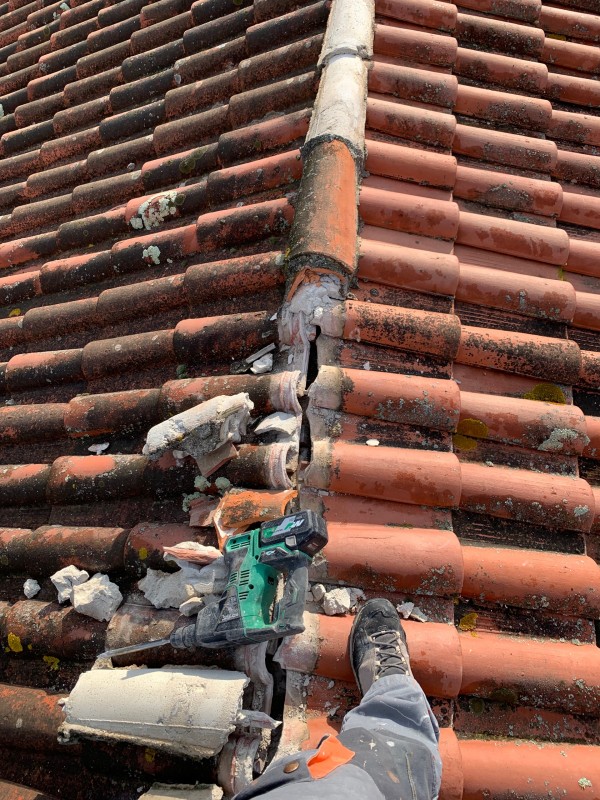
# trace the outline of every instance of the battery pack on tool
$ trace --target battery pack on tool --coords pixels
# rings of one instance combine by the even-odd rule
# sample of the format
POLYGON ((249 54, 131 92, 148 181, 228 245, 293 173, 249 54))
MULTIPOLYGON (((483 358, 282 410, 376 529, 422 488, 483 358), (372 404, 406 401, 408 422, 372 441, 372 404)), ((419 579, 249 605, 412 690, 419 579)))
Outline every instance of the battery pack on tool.
POLYGON ((303 511, 261 524, 260 528, 230 537, 226 542, 223 553, 228 570, 229 577, 226 589, 218 603, 203 608, 198 614, 195 626, 191 625, 172 633, 172 643, 177 647, 191 647, 198 646, 212 648, 250 644, 300 633, 304 630, 303 615, 308 584, 308 570, 313 556, 325 546, 328 540, 326 525, 323 519, 311 511, 303 511), (280 575, 284 581, 282 598, 275 602, 280 575))

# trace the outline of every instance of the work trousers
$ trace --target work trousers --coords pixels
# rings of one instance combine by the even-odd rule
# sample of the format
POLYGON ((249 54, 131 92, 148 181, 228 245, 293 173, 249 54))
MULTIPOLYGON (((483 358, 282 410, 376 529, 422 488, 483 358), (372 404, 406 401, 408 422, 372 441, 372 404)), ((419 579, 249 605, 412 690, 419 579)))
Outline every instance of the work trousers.
POLYGON ((314 777, 313 762, 319 751, 310 750, 280 759, 269 767, 264 774, 236 796, 235 800, 247 800, 258 797, 270 800, 433 800, 438 797, 441 775, 441 761, 438 748, 439 728, 424 694, 417 682, 409 675, 393 675, 377 680, 366 693, 358 707, 346 714, 338 739, 348 760, 339 766, 325 758, 320 770, 322 777, 314 777))

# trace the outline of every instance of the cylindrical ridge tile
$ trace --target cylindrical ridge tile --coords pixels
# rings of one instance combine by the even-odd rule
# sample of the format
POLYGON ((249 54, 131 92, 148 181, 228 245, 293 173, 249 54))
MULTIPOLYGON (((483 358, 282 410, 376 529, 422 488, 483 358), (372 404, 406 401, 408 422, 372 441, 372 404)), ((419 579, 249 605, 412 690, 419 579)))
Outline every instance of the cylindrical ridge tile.
POLYGON ((459 225, 459 210, 456 204, 448 201, 418 196, 401 192, 388 191, 363 185, 360 192, 360 216, 365 223, 376 226, 413 234, 448 240, 456 238, 459 225))
POLYGON ((0 684, 0 737, 4 746, 18 749, 39 751, 56 750, 60 748, 57 737, 58 729, 64 720, 64 713, 58 702, 61 696, 50 694, 41 689, 4 684, 0 684))
POLYGON ((310 487, 332 490, 354 495, 436 507, 457 507, 461 492, 461 473, 459 461, 454 454, 398 448, 349 444, 341 442, 316 441, 313 445, 313 459, 305 474, 305 484, 310 487))
POLYGON ((14 783, 9 781, 0 780, 0 798, 3 800, 55 800, 55 797, 23 785, 14 783))
POLYGON ((436 253, 368 239, 361 239, 358 276, 363 279, 400 288, 441 295, 454 296, 459 282, 459 262, 455 255, 443 253, 436 253))
POLYGON ((556 708, 575 713, 596 713, 600 697, 600 649, 593 645, 578 645, 567 642, 500 636, 494 633, 475 631, 475 637, 470 632, 459 634, 462 653, 462 684, 459 693, 491 698, 514 704, 521 702, 527 705, 556 708))
POLYGON ((488 368, 545 379, 551 375, 553 382, 568 384, 577 384, 581 373, 582 354, 577 344, 572 341, 510 331, 477 328, 463 325, 461 329, 460 345, 455 360, 464 365, 488 368))
POLYGON ((124 561, 124 549, 127 531, 120 528, 80 527, 69 527, 53 525, 39 527, 33 531, 25 531, 17 529, 0 529, 0 554, 6 558, 6 568, 12 572, 23 572, 35 577, 43 577, 72 564, 89 572, 105 572, 122 569, 124 561))
POLYGON ((510 120, 510 125, 528 130, 545 131, 551 119, 552 113, 552 106, 548 100, 529 98, 519 94, 511 94, 478 87, 461 84, 458 88, 454 113, 503 124, 510 120))
POLYGON ((583 451, 583 455, 588 458, 596 459, 600 459, 600 417, 585 416, 586 431, 589 441, 583 451))
POLYGON ((159 421, 158 412, 158 402, 161 389, 136 389, 134 390, 94 395, 83 395, 74 397, 68 404, 65 416, 65 427, 70 437, 76 438, 106 434, 125 430, 130 432, 141 427, 148 429, 159 421))
POLYGON ((559 183, 545 181, 459 165, 456 172, 456 181, 453 191, 454 197, 477 202, 487 206, 502 208, 512 211, 521 210, 551 217, 557 216, 561 212, 563 192, 559 183))
POLYGON ((457 384, 453 381, 384 373, 378 373, 376 382, 368 371, 324 366, 320 370, 309 391, 312 403, 319 407, 387 421, 436 429, 454 431, 459 422, 460 394, 457 384))
POLYGON ((373 98, 367 98, 367 125, 369 129, 380 131, 402 139, 436 146, 442 148, 451 148, 457 126, 453 115, 373 98))
POLYGON ((570 322, 574 317, 577 302, 575 290, 571 284, 565 281, 551 280, 535 276, 522 275, 497 269, 466 264, 460 264, 460 280, 456 290, 456 299, 472 304, 500 309, 526 316, 560 322, 570 322))
POLYGON ((366 143, 367 151, 366 168, 369 173, 439 188, 450 188, 454 187, 457 171, 456 159, 450 155, 431 152, 369 139, 366 143))
POLYGON ((51 466, 44 464, 24 464, 22 465, 3 465, 0 471, 0 506, 17 506, 44 505, 46 501, 46 488, 50 476, 51 466))
POLYGON ((94 456, 67 456, 58 458, 53 464, 47 490, 48 497, 52 503, 67 504, 88 501, 133 496, 142 491, 144 471, 147 464, 146 457, 138 455, 96 455, 94 456))
POLYGON ((552 403, 468 392, 460 392, 460 421, 458 427, 458 433, 477 439, 481 438, 540 450, 544 452, 580 455, 587 444, 586 419, 581 410, 575 406, 559 405, 552 403))
POLYGON ((439 530, 391 528, 383 525, 328 523, 329 541, 323 552, 325 563, 320 564, 316 572, 320 580, 343 582, 363 589, 378 590, 384 584, 389 591, 413 592, 443 596, 460 594, 463 581, 463 567, 460 543, 453 532, 439 530))
POLYGON ((464 578, 461 595, 482 603, 494 602, 535 609, 547 609, 561 613, 586 618, 596 618, 600 612, 600 567, 590 556, 570 555, 530 550, 515 550, 507 548, 498 548, 463 546, 464 578))
POLYGON ((460 509, 506 519, 520 520, 549 527, 589 532, 594 518, 595 504, 592 488, 585 480, 535 472, 526 470, 472 463, 461 463, 461 486, 460 509))
POLYGON ((295 218, 290 237, 291 258, 316 256, 328 258, 337 264, 344 273, 351 273, 355 270, 357 241, 356 172, 353 158, 346 144, 336 141, 317 143, 305 161, 299 196, 306 199, 296 207, 295 218))
POLYGON ((65 438, 66 434, 64 419, 68 404, 47 403, 42 405, 7 406, 0 408, 0 428, 4 442, 19 442, 34 441, 42 439, 48 441, 65 438))
POLYGON ((573 318, 573 326, 596 331, 600 330, 600 299, 599 295, 586 292, 577 292, 576 300, 577 306, 573 318))
POLYGON ((600 748, 586 745, 552 744, 544 742, 467 740, 461 739, 459 743, 462 759, 464 786, 462 800, 509 800, 516 797, 534 800, 545 800, 549 797, 559 797, 565 800, 580 800, 586 791, 590 800, 599 796, 597 788, 600 784, 600 748))
POLYGON ((8 644, 10 650, 17 654, 26 653, 33 656, 42 657, 46 655, 77 661, 95 658, 104 648, 106 624, 76 612, 72 606, 61 606, 57 603, 50 603, 33 600, 20 600, 9 608, 7 612, 0 621, 0 635, 8 644))
POLYGON ((591 388, 597 390, 600 385, 600 353, 593 351, 581 350, 581 370, 578 381, 572 381, 591 388))
POLYGON ((470 213, 461 211, 456 239, 458 243, 496 252, 556 265, 566 265, 569 253, 569 236, 563 229, 543 227, 529 223, 470 213))
POLYGON ((161 391, 159 403, 160 418, 165 419, 221 394, 231 395, 246 391, 254 404, 255 413, 269 413, 275 410, 292 410, 288 405, 283 408, 287 386, 288 372, 277 375, 226 375, 210 377, 192 378, 170 381, 164 384, 161 391))
POLYGON ((440 755, 442 759, 442 771, 440 792, 439 796, 440 800, 462 800, 463 794, 463 773, 462 758, 458 739, 452 728, 440 728, 440 734, 439 745, 440 755))
MULTIPOLYGON (((407 621, 402 623, 405 629, 411 661, 411 667, 417 680, 427 695, 450 698, 458 696, 461 682, 461 656, 459 639, 456 629, 452 626, 435 623, 419 623, 407 621)), ((354 681, 348 649, 348 642, 353 619, 350 615, 343 617, 330 617, 323 615, 316 615, 319 652, 314 674, 339 680, 354 681)), ((286 663, 287 668, 293 668, 292 663, 286 663)))
POLYGON ((377 14, 430 29, 451 32, 456 28, 457 11, 455 6, 438 0, 377 0, 376 7, 377 14))
MULTIPOLYGON (((431 71, 375 61, 369 73, 368 87, 370 91, 382 94, 388 94, 409 101, 415 101, 448 108, 452 108, 456 100, 458 87, 456 76, 431 71)), ((404 53, 405 60, 410 60, 410 53, 404 53)), ((431 38, 426 33, 424 38, 431 38)))
POLYGON ((475 80, 480 80, 482 75, 486 75, 486 83, 501 87, 507 90, 515 90, 519 92, 527 92, 535 95, 544 94, 548 78, 548 70, 547 65, 512 57, 458 47, 454 73, 461 76, 475 80))
POLYGON ((458 124, 452 145, 453 151, 470 157, 488 162, 500 164, 505 171, 507 166, 512 166, 543 173, 550 173, 557 163, 558 153, 557 146, 553 141, 518 135, 490 129, 458 124))
POLYGON ((452 67, 455 61, 457 52, 457 43, 454 38, 435 34, 430 32, 407 29, 381 24, 375 24, 374 47, 375 53, 396 57, 401 52, 405 61, 431 66, 452 67))
POLYGON ((452 359, 456 356, 461 338, 461 328, 459 318, 453 315, 410 309, 406 309, 348 300, 345 304, 345 317, 342 337, 348 340, 363 341, 409 351, 425 353, 442 358, 452 359))
MULTIPOLYGON (((598 242, 582 240, 570 239, 569 255, 567 263, 566 270, 572 272, 583 275, 588 275, 592 277, 600 277, 600 245, 598 242)), ((588 161, 593 157, 589 156, 588 161)), ((600 165, 599 167, 599 176, 600 174, 600 165)))

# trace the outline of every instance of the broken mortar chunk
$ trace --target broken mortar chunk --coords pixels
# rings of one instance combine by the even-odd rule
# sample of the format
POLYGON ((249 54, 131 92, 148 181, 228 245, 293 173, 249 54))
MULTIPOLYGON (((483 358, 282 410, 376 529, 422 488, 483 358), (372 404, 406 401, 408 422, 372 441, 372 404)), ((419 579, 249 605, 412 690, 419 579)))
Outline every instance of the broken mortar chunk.
POLYGON ((182 615, 189 617, 197 614, 204 606, 203 598, 196 596, 190 598, 183 603, 179 606, 179 610, 182 615))
POLYGON ((345 588, 337 588, 325 593, 322 602, 322 607, 325 614, 329 616, 347 613, 355 608, 359 599, 365 599, 365 596, 361 589, 345 588))
POLYGON ((100 621, 109 621, 121 603, 123 598, 118 586, 109 579, 108 574, 96 573, 93 577, 84 583, 73 586, 71 594, 71 602, 77 612, 100 621))
POLYGON ((195 596, 196 592, 192 589, 190 570, 180 570, 174 573, 169 573, 149 568, 145 577, 138 582, 138 587, 155 608, 178 608, 190 598, 195 596))
POLYGON ((41 588, 37 580, 29 578, 24 582, 23 589, 25 596, 29 599, 33 598, 34 596, 38 594, 41 588))
POLYGON ((250 413, 254 406, 247 393, 240 393, 232 396, 221 395, 201 403, 154 426, 149 430, 143 450, 143 454, 155 459, 161 456, 164 452, 175 449, 186 452, 195 459, 203 476, 207 477, 238 454, 233 444, 240 442, 250 418, 250 413))
POLYGON ((51 581, 58 591, 58 603, 66 603, 70 598, 73 587, 81 584, 85 582, 89 579, 89 572, 79 569, 73 565, 69 565, 53 574, 50 578, 51 581))

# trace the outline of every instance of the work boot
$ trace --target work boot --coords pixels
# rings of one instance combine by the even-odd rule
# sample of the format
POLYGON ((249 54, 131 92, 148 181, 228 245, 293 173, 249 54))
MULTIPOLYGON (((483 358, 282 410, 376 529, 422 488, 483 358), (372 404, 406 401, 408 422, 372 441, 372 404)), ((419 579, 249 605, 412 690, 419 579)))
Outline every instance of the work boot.
POLYGON ((355 618, 350 637, 350 653, 354 676, 363 696, 377 679, 391 675, 412 675, 405 634, 394 606, 388 600, 377 598, 368 601, 360 610, 355 618))

